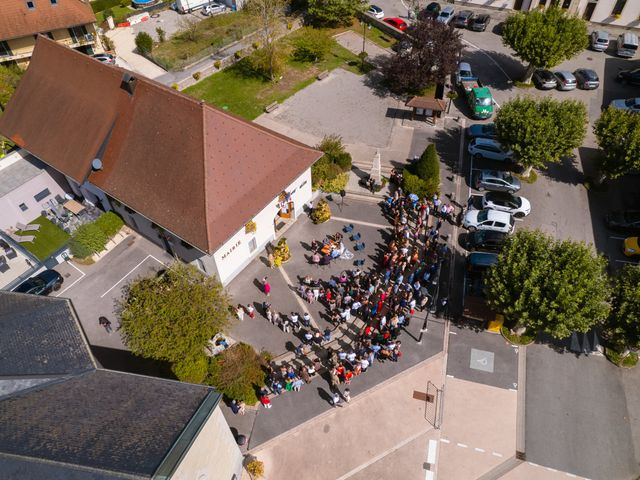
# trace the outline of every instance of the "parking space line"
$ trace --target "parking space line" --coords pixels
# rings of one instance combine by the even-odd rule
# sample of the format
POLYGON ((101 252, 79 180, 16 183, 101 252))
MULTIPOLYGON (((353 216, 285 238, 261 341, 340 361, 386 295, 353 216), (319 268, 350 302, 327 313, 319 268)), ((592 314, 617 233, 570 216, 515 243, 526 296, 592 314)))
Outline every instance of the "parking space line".
POLYGON ((609 237, 610 239, 623 240, 624 240, 628 237, 609 236, 609 237))
POLYGON ((507 80, 509 84, 513 83, 511 78, 502 67, 498 64, 496 60, 484 50, 476 45, 463 38, 462 37, 462 42, 463 42, 479 51, 490 59, 492 63, 494 63, 499 70, 504 74, 507 79, 507 80))
POLYGON ((638 264, 638 262, 636 261, 619 260, 618 260, 614 260, 617 262, 631 264, 638 264))
POLYGON ((141 261, 134 267, 128 272, 105 292, 99 298, 103 298, 111 291, 117 286, 127 277, 141 265, 150 258, 154 259, 157 262, 164 266, 166 266, 166 265, 155 257, 153 255, 149 254, 141 261))
POLYGON ((65 262, 68 264, 76 270, 81 274, 80 278, 77 279, 69 285, 64 289, 56 294, 56 297, 59 297, 64 293, 71 288, 86 276, 86 274, 77 267, 70 261, 65 262))
POLYGON ((352 223, 358 225, 373 227, 378 228, 388 229, 390 225, 385 225, 356 220, 344 218, 342 217, 333 217, 332 215, 331 220, 333 220, 348 223, 352 223))

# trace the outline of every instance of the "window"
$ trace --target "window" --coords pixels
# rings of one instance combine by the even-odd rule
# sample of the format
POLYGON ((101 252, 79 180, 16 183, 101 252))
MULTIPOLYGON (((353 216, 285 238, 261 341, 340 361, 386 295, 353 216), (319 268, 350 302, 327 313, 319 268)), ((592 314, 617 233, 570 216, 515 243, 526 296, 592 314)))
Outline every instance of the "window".
POLYGON ((52 32, 45 32, 44 35, 49 38, 49 39, 54 40, 54 38, 52 32))
POLYGON ((627 0, 617 0, 612 10, 611 15, 613 16, 620 15, 624 9, 627 2, 627 0))
POLYGON ((58 4, 58 0, 50 0, 52 5, 54 5, 54 6, 58 4))
POLYGON ((39 202, 44 199, 50 195, 50 193, 49 189, 45 189, 35 195, 34 196, 34 201, 35 199, 38 203, 39 202))
POLYGON ((196 261, 198 267, 203 273, 207 273, 206 269, 204 264, 200 258, 199 257, 196 261))
POLYGON ((12 56, 12 52, 7 42, 5 41, 0 41, 0 57, 7 57, 12 56))
POLYGON ((249 241, 249 249, 250 253, 251 253, 257 249, 257 242, 255 237, 249 241))
POLYGON ((86 26, 81 26, 77 27, 73 27, 68 29, 71 38, 74 43, 78 43, 82 40, 84 40, 88 32, 87 31, 85 27, 86 26))
POLYGON ((304 187, 308 182, 306 180, 298 187, 300 188, 304 187))
POLYGON ((27 0, 26 4, 28 9, 33 10, 35 9, 35 4, 33 0, 27 0))
POLYGON ((22 203, 19 206, 19 208, 23 211, 24 211, 28 210, 28 206, 27 208, 26 204, 22 203))

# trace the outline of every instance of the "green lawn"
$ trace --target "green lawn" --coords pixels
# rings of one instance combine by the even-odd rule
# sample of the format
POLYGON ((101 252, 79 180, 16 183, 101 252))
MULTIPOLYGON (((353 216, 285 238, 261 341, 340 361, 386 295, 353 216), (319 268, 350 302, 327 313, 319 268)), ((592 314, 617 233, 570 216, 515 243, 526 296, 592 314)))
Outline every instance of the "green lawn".
MULTIPOLYGON (((281 102, 315 81, 317 74, 325 70, 333 70, 339 66, 358 74, 360 61, 358 57, 339 45, 334 41, 330 54, 323 60, 315 63, 288 61, 282 79, 275 84, 253 73, 250 68, 250 62, 246 57, 234 65, 205 79, 184 91, 189 95, 234 113, 244 118, 251 120, 263 113, 265 106, 275 101, 281 102)), ((304 35, 304 28, 289 36, 286 42, 291 42, 298 35, 304 35)))
MULTIPOLYGON (((124 7, 118 5, 111 8, 113 13, 114 21, 116 24, 121 22, 125 19, 126 15, 136 12, 132 8, 124 7)), ((96 14, 97 24, 99 25, 105 21, 106 19, 103 12, 97 12, 96 14)))
POLYGON ((179 31, 163 43, 155 45, 152 54, 154 59, 168 70, 180 68, 213 53, 219 49, 236 41, 257 30, 259 21, 242 11, 237 11, 209 17, 197 23, 191 36, 179 31))
MULTIPOLYGON (((367 40, 369 40, 383 48, 391 48, 398 41, 392 36, 373 26, 369 30, 367 27, 365 35, 367 40)), ((362 36, 363 34, 363 26, 361 22, 357 18, 349 29, 357 33, 362 36)))
POLYGON ((65 232, 43 216, 41 216, 30 222, 32 224, 37 224, 41 225, 40 229, 36 231, 17 232, 18 235, 33 235, 36 237, 34 241, 21 243, 22 246, 36 256, 39 260, 43 260, 62 247, 68 242, 70 235, 65 232))

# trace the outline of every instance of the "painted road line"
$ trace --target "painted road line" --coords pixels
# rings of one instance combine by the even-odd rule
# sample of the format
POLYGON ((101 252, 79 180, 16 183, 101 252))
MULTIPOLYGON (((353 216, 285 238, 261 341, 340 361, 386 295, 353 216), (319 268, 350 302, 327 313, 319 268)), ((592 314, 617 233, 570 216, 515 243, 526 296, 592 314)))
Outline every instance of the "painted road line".
POLYGON ((447 374, 447 377, 450 378, 456 378, 452 375, 447 374))
POLYGON ((492 63, 494 63, 499 70, 504 74, 507 79, 509 83, 513 83, 511 78, 501 66, 490 55, 481 48, 474 44, 463 38, 462 41, 463 42, 479 51, 490 59, 492 63))
POLYGON ((624 240, 628 237, 609 236, 609 237, 610 239, 623 240, 624 240))
POLYGON ((452 335, 457 335, 457 332, 450 331, 449 334, 452 335))
MULTIPOLYGON (((321 330, 311 314, 307 309, 305 304, 302 299, 298 294, 297 288, 289 292, 294 295, 294 296, 301 309, 304 313, 308 313, 311 318, 310 323, 315 329, 319 331, 321 330)), ((288 285, 295 287, 282 265, 278 269, 283 278, 288 285)))
POLYGON ((492 455, 498 457, 502 458, 503 456, 503 455, 497 452, 492 452, 492 455))
POLYGON ((132 273, 145 262, 150 258, 154 260, 164 266, 166 266, 165 264, 153 256, 149 254, 126 274, 99 297, 104 298, 107 294, 115 288, 132 273))
POLYGON ((67 263, 81 274, 80 278, 77 279, 61 291, 57 293, 56 297, 60 296, 64 293, 71 288, 86 276, 86 273, 85 273, 75 266, 71 261, 67 261, 67 263))
POLYGON ((468 448, 468 445, 461 443, 457 443, 457 446, 463 448, 468 448))
POLYGON ((481 453, 485 453, 485 450, 481 448, 476 447, 475 449, 474 447, 474 450, 481 453))
POLYGON ((638 262, 636 261, 617 260, 614 260, 617 262, 631 264, 638 264, 638 262))
POLYGON ((430 439, 428 443, 427 463, 433 465, 436 463, 437 451, 437 440, 431 439, 430 439))
POLYGON ((442 438, 439 440, 443 443, 449 444, 450 442, 450 440, 443 438, 442 438))
POLYGON ((332 215, 331 219, 334 220, 343 222, 356 224, 358 225, 367 226, 386 229, 390 228, 390 225, 385 225, 367 222, 356 220, 339 217, 333 217, 332 215))

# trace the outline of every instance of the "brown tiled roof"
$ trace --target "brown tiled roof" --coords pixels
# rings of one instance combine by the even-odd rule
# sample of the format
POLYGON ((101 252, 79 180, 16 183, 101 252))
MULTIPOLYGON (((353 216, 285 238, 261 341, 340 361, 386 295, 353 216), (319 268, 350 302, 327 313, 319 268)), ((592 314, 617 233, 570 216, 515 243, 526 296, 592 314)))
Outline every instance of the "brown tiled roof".
POLYGON ((50 0, 32 0, 36 8, 30 10, 27 6, 27 0, 0 0, 0 40, 5 40, 22 37, 29 35, 48 32, 58 29, 93 23, 97 20, 87 0, 57 0, 57 4, 53 5, 50 0))
POLYGON ((0 120, 0 132, 51 166, 81 183, 86 179, 120 201, 204 252, 212 253, 253 217, 323 154, 319 151, 139 76, 132 96, 121 88, 123 69, 106 65, 40 36, 29 67, 0 120), (102 159, 103 169, 91 172, 91 160, 97 157, 102 159))
POLYGON ((406 104, 406 106, 414 108, 430 109, 436 111, 444 111, 446 108, 446 102, 434 98, 426 97, 415 96, 410 99, 406 104))

